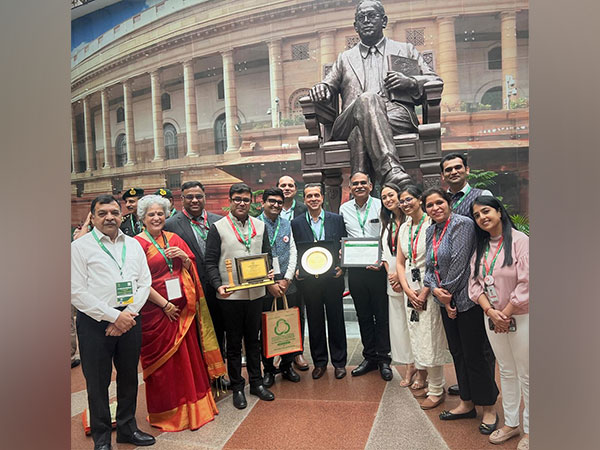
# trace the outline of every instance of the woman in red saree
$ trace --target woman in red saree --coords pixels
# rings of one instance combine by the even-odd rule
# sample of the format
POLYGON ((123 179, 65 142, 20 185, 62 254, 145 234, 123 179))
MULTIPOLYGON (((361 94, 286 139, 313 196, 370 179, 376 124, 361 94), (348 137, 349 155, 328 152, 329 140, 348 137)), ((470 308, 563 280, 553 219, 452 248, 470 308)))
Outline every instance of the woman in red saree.
POLYGON ((169 207, 169 201, 159 196, 153 195, 142 198, 138 205, 138 214, 146 229, 135 237, 140 243, 145 251, 152 276, 152 286, 149 298, 141 311, 142 321, 142 337, 141 360, 146 388, 148 419, 151 425, 166 431, 194 430, 211 421, 218 412, 211 390, 209 378, 214 379, 225 374, 225 369, 204 296, 194 263, 194 255, 184 241, 176 234, 163 231, 169 207))

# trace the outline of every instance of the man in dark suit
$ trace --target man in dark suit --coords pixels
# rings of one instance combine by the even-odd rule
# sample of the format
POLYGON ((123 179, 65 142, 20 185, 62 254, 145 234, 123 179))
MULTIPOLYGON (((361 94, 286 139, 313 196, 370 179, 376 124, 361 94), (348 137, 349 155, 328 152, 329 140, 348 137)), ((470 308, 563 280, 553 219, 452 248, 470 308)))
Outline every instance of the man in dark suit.
POLYGON ((339 55, 331 70, 322 82, 314 86, 309 93, 314 102, 329 102, 339 94, 342 100, 342 112, 336 119, 333 126, 331 140, 347 140, 351 151, 352 174, 360 172, 375 176, 380 183, 393 182, 400 186, 411 181, 396 156, 393 135, 416 132, 418 120, 413 107, 422 103, 424 83, 440 79, 432 71, 412 44, 396 42, 384 37, 383 32, 388 20, 381 2, 376 0, 363 0, 357 5, 354 26, 360 38, 360 43, 339 55), (415 71, 409 76, 389 69, 387 59, 390 54, 414 60, 415 71), (395 100, 389 99, 392 94, 395 100))
POLYGON ((164 229, 177 234, 188 244, 195 256, 197 271, 200 278, 211 316, 217 339, 223 355, 225 351, 224 346, 224 323, 214 287, 209 282, 204 263, 205 259, 206 242, 208 231, 211 225, 223 217, 205 210, 206 199, 204 187, 200 181, 187 181, 181 187, 182 209, 167 220, 164 229))
MULTIPOLYGON (((306 213, 307 209, 306 205, 296 199, 297 189, 295 180, 291 176, 284 175, 279 178, 277 185, 283 192, 284 196, 284 202, 280 216, 285 219, 289 220, 290 222, 295 218, 306 213)), ((301 292, 298 291, 297 298, 300 311, 301 325, 301 335, 302 343, 304 343, 305 315, 305 304, 301 292)), ((297 368, 303 371, 308 370, 309 366, 302 353, 300 353, 294 357, 294 362, 297 368)))
MULTIPOLYGON (((340 379, 346 375, 347 347, 342 298, 344 287, 343 271, 337 265, 333 275, 324 275, 317 277, 308 275, 304 278, 299 278, 299 287, 305 299, 308 324, 311 355, 315 366, 312 373, 313 379, 318 379, 324 375, 328 361, 327 343, 331 352, 331 362, 335 369, 335 378, 340 379), (327 315, 328 333, 326 338, 325 325, 325 310, 327 315)), ((292 222, 292 229, 295 241, 300 249, 302 243, 308 243, 320 241, 333 241, 334 261, 339 253, 341 238, 346 236, 346 231, 343 219, 340 215, 323 210, 323 193, 321 185, 313 183, 305 185, 304 196, 308 212, 297 217, 292 222)), ((301 260, 301 252, 299 251, 299 264, 301 260)))

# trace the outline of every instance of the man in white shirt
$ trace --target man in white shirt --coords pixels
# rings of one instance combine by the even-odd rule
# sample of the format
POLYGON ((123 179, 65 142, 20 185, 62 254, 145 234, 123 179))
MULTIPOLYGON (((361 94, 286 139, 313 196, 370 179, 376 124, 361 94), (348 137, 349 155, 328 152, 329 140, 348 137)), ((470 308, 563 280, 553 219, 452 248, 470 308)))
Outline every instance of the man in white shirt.
POLYGON ((93 230, 71 243, 71 303, 77 310, 77 332, 79 341, 81 364, 87 387, 91 431, 95 450, 110 450, 112 429, 108 394, 113 362, 117 372, 117 442, 131 443, 140 447, 155 444, 155 437, 138 430, 135 417, 138 381, 137 370, 141 345, 141 321, 138 315, 150 292, 151 276, 143 249, 136 240, 124 234, 120 229, 122 220, 120 204, 112 195, 101 195, 92 201, 91 207, 93 230))
MULTIPOLYGON (((386 274, 380 263, 376 266, 356 267, 350 267, 348 271, 348 282, 351 295, 355 304, 363 348, 363 360, 360 365, 351 372, 352 376, 360 376, 378 368, 382 378, 387 382, 394 376, 391 369, 388 304, 386 274)), ((357 171, 350 179, 350 189, 354 198, 341 205, 340 210, 349 237, 356 238, 366 237, 379 239, 381 231, 380 217, 381 203, 379 199, 370 196, 373 186, 367 174, 357 171)))

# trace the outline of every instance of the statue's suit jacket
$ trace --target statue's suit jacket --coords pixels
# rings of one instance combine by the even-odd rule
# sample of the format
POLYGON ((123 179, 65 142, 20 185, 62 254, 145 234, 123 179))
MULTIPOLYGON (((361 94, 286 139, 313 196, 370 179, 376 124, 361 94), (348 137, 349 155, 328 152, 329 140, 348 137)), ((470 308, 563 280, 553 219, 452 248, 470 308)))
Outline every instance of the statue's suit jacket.
MULTIPOLYGON (((331 70, 322 82, 328 85, 333 95, 340 94, 342 99, 342 110, 346 109, 365 89, 365 72, 359 43, 352 48, 340 53, 331 70)), ((427 65, 420 54, 412 44, 398 42, 385 38, 385 49, 383 57, 383 71, 384 77, 388 70, 387 55, 395 55, 415 59, 422 73, 413 77, 417 81, 418 89, 411 93, 407 92, 401 93, 400 101, 415 104, 421 104, 423 93, 423 86, 426 82, 434 80, 441 80, 427 65)))
MULTIPOLYGON (((189 220, 180 210, 177 213, 167 220, 164 229, 180 236, 188 245, 194 254, 196 262, 197 270, 199 276, 203 287, 206 293, 207 288, 209 285, 208 277, 205 268, 204 262, 205 256, 197 242, 196 237, 189 220)), ((223 217, 207 211, 208 228, 217 221, 223 217)))

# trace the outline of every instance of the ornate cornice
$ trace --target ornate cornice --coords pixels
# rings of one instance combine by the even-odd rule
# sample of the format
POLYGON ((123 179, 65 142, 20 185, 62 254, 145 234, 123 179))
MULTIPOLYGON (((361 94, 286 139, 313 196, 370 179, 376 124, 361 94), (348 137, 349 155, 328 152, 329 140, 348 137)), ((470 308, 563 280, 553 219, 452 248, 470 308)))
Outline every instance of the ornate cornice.
MULTIPOLYGON (((212 24, 201 27, 164 40, 160 42, 124 55, 110 62, 88 72, 71 83, 71 90, 75 91, 87 82, 105 73, 132 63, 160 52, 181 46, 209 36, 223 35, 260 22, 266 22, 287 19, 292 15, 305 14, 318 11, 354 5, 354 0, 313 0, 301 4, 291 5, 267 10, 230 20, 224 23, 212 24)), ((130 34, 121 39, 132 39, 130 34)), ((110 45, 117 45, 119 40, 110 45)))

